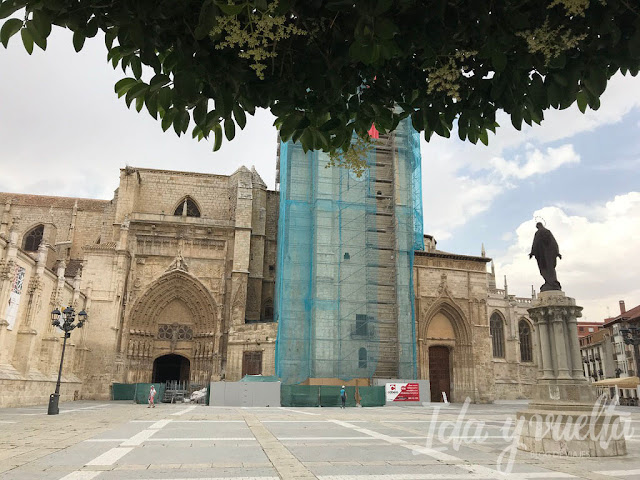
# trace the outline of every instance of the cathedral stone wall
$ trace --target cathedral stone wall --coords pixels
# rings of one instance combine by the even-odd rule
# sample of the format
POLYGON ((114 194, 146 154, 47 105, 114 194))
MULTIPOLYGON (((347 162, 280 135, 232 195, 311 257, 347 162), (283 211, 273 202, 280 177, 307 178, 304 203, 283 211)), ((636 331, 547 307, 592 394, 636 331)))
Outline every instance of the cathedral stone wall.
MULTIPOLYGON (((33 256, 19 248, 20 236, 16 228, 11 228, 6 235, 0 235, 0 406, 17 406, 27 404, 46 404, 50 395, 55 389, 62 345, 63 332, 51 325, 51 310, 72 305, 77 312, 87 307, 88 299, 80 290, 79 277, 70 281, 64 277, 64 264, 59 265, 57 273, 47 269, 47 255, 54 253, 43 244, 33 256)), ((62 400, 71 400, 82 395, 82 378, 86 356, 86 329, 75 329, 67 343, 61 389, 62 400)))
POLYGON ((488 318, 495 314, 499 315, 504 322, 504 358, 492 358, 496 395, 496 399, 514 400, 531 398, 537 375, 536 341, 533 328, 533 324, 526 309, 531 307, 532 299, 509 295, 508 290, 491 288, 488 293, 488 318), (523 361, 521 349, 525 348, 521 344, 520 330, 521 320, 531 329, 531 341, 530 348, 532 355, 531 360, 523 361))

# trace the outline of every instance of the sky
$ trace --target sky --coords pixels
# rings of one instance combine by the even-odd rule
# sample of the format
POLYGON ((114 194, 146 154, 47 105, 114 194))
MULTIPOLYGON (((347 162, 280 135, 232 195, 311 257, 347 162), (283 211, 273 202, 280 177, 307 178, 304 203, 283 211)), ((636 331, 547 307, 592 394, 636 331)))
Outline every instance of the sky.
MULTIPOLYGON (((479 256, 483 243, 488 257, 494 258, 499 288, 506 274, 510 293, 529 297, 532 285, 538 290, 542 282, 535 261, 527 259, 535 229, 535 218, 542 218, 557 239, 563 256, 556 269, 564 291, 584 307, 583 320, 597 321, 619 314, 618 300, 625 300, 628 309, 640 302, 640 76, 614 76, 602 98, 600 110, 581 114, 575 105, 563 111, 547 111, 542 125, 515 130, 506 116, 498 115, 500 127, 487 146, 461 142, 454 131, 450 139, 435 137, 428 143, 422 140, 423 199, 425 232, 435 236, 440 250, 479 256)), ((81 53, 74 53, 70 33, 58 29, 51 35, 46 53, 36 47, 29 57, 17 36, 13 37, 7 50, 0 49, 0 191, 20 193, 111 199, 119 178, 118 169, 127 166, 229 174, 242 165, 255 166, 269 187, 274 189, 277 135, 270 112, 259 110, 232 142, 225 141, 220 151, 212 153, 212 143, 194 141, 189 133, 179 138, 171 131, 163 132, 159 123, 146 113, 128 109, 113 91, 113 84, 126 75, 108 65, 102 37, 88 39, 81 53)))

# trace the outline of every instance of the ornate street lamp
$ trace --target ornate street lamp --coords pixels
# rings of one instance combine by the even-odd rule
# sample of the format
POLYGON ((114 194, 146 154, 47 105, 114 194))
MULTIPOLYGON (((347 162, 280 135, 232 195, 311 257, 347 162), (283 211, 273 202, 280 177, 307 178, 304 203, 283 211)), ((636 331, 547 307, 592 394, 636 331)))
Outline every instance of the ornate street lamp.
POLYGON ((59 413, 59 402, 61 377, 67 338, 70 338, 70 332, 76 328, 82 328, 88 317, 87 313, 83 310, 77 313, 78 321, 75 325, 76 314, 74 308, 70 306, 61 311, 57 308, 51 312, 51 321, 52 325, 63 330, 64 336, 61 358, 55 393, 51 394, 48 409, 48 415, 55 415, 59 413))
POLYGON ((630 326, 625 323, 624 328, 619 329, 622 336, 625 344, 633 346, 636 363, 636 376, 640 376, 640 357, 639 350, 638 346, 640 345, 640 328, 636 326, 630 326))

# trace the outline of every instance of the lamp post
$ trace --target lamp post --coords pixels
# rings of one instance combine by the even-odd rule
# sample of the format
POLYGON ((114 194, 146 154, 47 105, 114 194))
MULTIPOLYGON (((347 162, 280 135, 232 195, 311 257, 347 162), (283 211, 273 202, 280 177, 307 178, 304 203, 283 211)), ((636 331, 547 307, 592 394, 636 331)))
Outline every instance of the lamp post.
POLYGON ((87 313, 83 310, 78 313, 78 322, 74 324, 76 316, 75 310, 70 305, 61 312, 57 307, 51 313, 51 321, 52 325, 63 330, 64 336, 61 358, 55 393, 51 394, 48 409, 48 415, 55 415, 59 413, 59 403, 61 376, 63 365, 65 351, 67 338, 70 338, 70 332, 76 328, 82 328, 88 317, 87 313))
POLYGON ((629 345, 633 345, 635 361, 636 361, 636 371, 635 369, 636 376, 640 376, 640 357, 639 353, 640 337, 640 328, 636 326, 631 326, 626 323, 625 328, 620 329, 620 333, 622 336, 625 344, 629 345))

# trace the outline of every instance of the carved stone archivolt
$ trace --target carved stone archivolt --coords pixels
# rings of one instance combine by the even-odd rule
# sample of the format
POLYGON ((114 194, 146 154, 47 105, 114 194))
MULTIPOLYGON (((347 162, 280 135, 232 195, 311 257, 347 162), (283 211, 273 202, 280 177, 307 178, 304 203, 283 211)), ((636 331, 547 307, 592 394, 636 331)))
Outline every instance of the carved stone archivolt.
POLYGON ((177 299, 182 300, 190 312, 190 316, 194 324, 193 332, 195 336, 202 334, 215 334, 218 323, 216 302, 204 285, 197 279, 185 271, 179 270, 168 272, 152 283, 134 305, 129 316, 130 320, 129 329, 155 331, 156 320, 167 305, 177 299))

